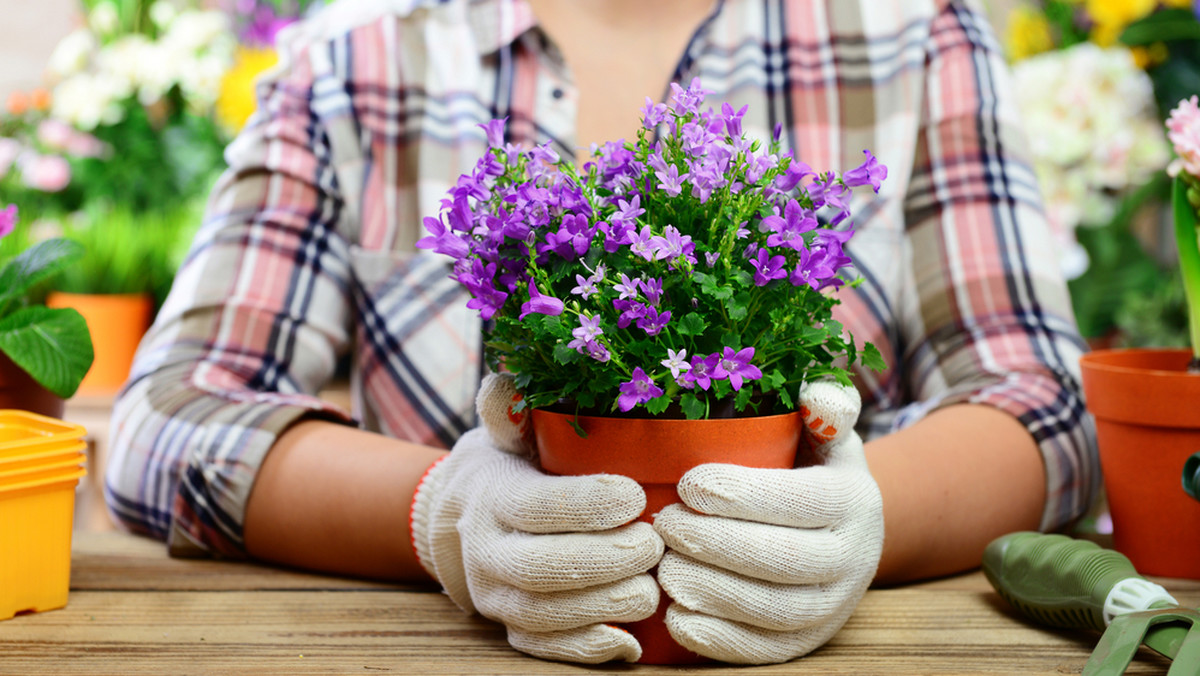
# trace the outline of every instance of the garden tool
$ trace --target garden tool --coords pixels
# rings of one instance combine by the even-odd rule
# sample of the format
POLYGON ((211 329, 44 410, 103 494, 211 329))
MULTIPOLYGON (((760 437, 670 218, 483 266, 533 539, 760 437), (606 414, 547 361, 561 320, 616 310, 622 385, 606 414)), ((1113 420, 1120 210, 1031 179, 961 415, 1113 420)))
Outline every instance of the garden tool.
POLYGON ((1111 676, 1123 673, 1141 643, 1174 660, 1167 676, 1200 676, 1200 612, 1182 607, 1164 588, 1139 576, 1128 558, 1116 551, 1104 549, 1091 542, 1060 535, 1020 532, 999 537, 987 546, 982 565, 988 580, 1002 597, 1029 618, 1048 626, 1100 630, 1104 633, 1082 672, 1084 676, 1111 676))
POLYGON ((1185 462, 1182 479, 1183 489, 1190 496, 1195 499, 1200 500, 1200 451, 1190 456, 1185 462))

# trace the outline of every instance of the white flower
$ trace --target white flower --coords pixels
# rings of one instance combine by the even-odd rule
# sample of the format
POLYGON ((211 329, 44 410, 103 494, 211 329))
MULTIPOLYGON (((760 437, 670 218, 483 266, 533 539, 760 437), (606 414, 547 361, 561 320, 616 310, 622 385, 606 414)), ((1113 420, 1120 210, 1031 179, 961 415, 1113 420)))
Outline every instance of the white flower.
POLYGON ((210 47, 221 38, 228 36, 230 29, 228 18, 223 12, 192 10, 188 9, 179 13, 171 23, 167 31, 161 38, 161 42, 170 49, 182 52, 198 52, 210 47))
POLYGON ((149 7, 149 16, 151 20, 159 30, 166 30, 176 17, 178 13, 176 9, 172 3, 166 0, 158 0, 149 7))
POLYGON ((1087 264, 1076 249, 1074 229, 1082 225, 1101 225, 1111 219, 1121 193, 1144 183, 1153 173, 1162 169, 1168 161, 1168 146, 1155 112, 1152 82, 1135 63, 1129 50, 1123 47, 1104 49, 1089 42, 1065 50, 1050 52, 1021 61, 1013 67, 1017 102, 1028 134, 1034 165, 1044 196, 1048 220, 1062 246, 1064 271, 1077 276, 1087 264))
POLYGON ((73 31, 58 42, 48 61, 48 70, 58 78, 65 78, 75 74, 84 69, 88 64, 92 54, 97 45, 94 36, 89 30, 81 28, 73 31))
POLYGON ((91 131, 101 124, 115 124, 123 118, 123 111, 119 102, 128 93, 122 91, 126 84, 108 76, 81 73, 68 78, 54 88, 51 113, 53 117, 63 120, 85 131, 91 131))
POLYGON ((110 0, 103 0, 94 6, 88 17, 88 23, 94 32, 102 36, 108 36, 113 34, 119 29, 119 13, 114 3, 110 0))

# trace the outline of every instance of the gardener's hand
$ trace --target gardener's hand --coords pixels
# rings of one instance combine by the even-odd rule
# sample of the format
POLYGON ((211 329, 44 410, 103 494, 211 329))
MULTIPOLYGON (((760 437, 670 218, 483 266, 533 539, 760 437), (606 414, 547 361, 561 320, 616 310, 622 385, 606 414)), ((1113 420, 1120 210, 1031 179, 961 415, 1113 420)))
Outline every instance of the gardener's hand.
POLYGON ((648 523, 631 523, 645 507, 645 493, 632 479, 613 475, 562 477, 542 474, 525 451, 522 416, 510 413, 514 390, 509 381, 492 379, 481 390, 478 405, 484 426, 465 434, 450 453, 427 473, 414 498, 412 532, 420 562, 464 612, 478 612, 507 626, 510 645, 524 652, 548 659, 595 663, 618 659, 636 662, 642 649, 631 635, 606 623, 637 621, 652 615, 660 593, 648 570, 659 561, 664 545, 648 523))
POLYGON ((856 391, 826 382, 806 387, 801 396, 807 430, 805 435, 823 464, 795 469, 760 469, 721 464, 705 464, 690 470, 679 483, 678 492, 686 505, 672 504, 658 514, 653 525, 670 548, 658 568, 658 581, 673 600, 665 619, 677 642, 702 655, 726 662, 753 664, 782 662, 806 654, 828 641, 848 619, 873 578, 881 554, 883 537, 882 500, 865 461, 862 441, 852 428, 862 406, 856 391))

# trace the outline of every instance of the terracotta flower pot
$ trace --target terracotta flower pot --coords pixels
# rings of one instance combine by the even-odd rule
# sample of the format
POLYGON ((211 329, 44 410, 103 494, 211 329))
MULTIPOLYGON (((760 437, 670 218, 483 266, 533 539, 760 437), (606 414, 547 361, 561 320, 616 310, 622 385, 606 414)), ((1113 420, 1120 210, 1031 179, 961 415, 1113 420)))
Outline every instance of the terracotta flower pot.
POLYGON ((1096 418, 1098 441, 1108 503, 1113 521, 1113 546, 1128 556, 1141 574, 1200 579, 1200 503, 1190 498, 1182 487, 1182 472, 1188 457, 1200 449, 1200 375, 1185 372, 1191 351, 1175 349, 1127 349, 1094 351, 1080 359, 1087 406, 1096 418))
MULTIPOLYGON (((578 423, 589 436, 580 438, 570 423, 574 415, 533 410, 532 425, 541 464, 546 471, 564 475, 611 473, 629 476, 644 487, 648 504, 640 519, 649 523, 665 505, 680 501, 675 489, 678 480, 693 466, 710 462, 733 463, 751 467, 788 468, 795 466, 802 428, 800 413, 758 417, 700 420, 608 418, 579 416, 578 423)), ((642 664, 683 664, 709 661, 676 644, 663 621, 670 599, 661 598, 656 614, 646 620, 622 626, 637 638, 643 649, 642 664)))
POLYGON ((48 307, 68 307, 76 309, 87 322, 93 343, 95 357, 91 368, 80 384, 79 394, 108 395, 116 393, 128 378, 135 352, 151 321, 153 309, 153 298, 147 294, 81 294, 54 292, 48 295, 46 303, 48 307))
POLYGON ((0 409, 14 409, 28 411, 54 418, 61 419, 64 409, 64 401, 40 385, 25 371, 16 365, 7 355, 0 353, 0 409))

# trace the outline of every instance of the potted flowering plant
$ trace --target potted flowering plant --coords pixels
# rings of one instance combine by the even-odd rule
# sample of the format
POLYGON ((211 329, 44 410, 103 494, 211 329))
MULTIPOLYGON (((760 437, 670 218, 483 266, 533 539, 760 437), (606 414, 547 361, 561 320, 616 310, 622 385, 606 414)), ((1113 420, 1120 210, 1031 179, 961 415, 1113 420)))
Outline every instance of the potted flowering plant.
POLYGON ((1195 412, 1200 405, 1200 249, 1197 211, 1200 207, 1200 107, 1196 95, 1179 103, 1167 121, 1168 136, 1177 156, 1168 169, 1173 178, 1172 207, 1180 269, 1188 308, 1191 349, 1136 349, 1095 351, 1082 357, 1083 382, 1089 408, 1096 417, 1099 446, 1113 526, 1114 546, 1128 555, 1142 573, 1200 579, 1200 541, 1194 535, 1200 527, 1200 503, 1190 500, 1179 484, 1188 457, 1200 447, 1200 419, 1195 412))
MULTIPOLYGON (((545 145, 526 150, 504 142, 504 119, 484 125, 489 148, 470 173, 461 176, 444 201, 440 215, 424 219, 430 235, 416 244, 454 259, 452 276, 465 286, 485 323, 485 360, 494 371, 510 371, 522 396, 511 414, 530 408, 533 433, 542 468, 559 474, 620 473, 641 481, 648 497, 644 520, 677 499, 675 484, 693 465, 716 461, 763 467, 794 467, 802 450, 798 393, 803 382, 829 377, 849 385, 849 365, 883 368, 881 355, 870 343, 859 349, 831 314, 850 259, 843 248, 851 236, 848 201, 853 186, 879 188, 887 170, 868 151, 863 165, 840 174, 815 171, 772 141, 750 138, 741 130, 746 108, 701 109, 705 94, 695 79, 687 89, 673 83, 671 105, 647 101, 636 140, 593 147, 593 159, 578 169, 545 145)), ((642 662, 671 663, 697 660, 673 643, 660 616, 628 626, 644 648, 642 662)))
POLYGON ((15 204, 0 209, 0 408, 20 408, 58 417, 62 412, 62 399, 71 397, 92 363, 93 351, 87 324, 76 310, 49 308, 28 299, 29 292, 68 266, 84 254, 82 246, 68 239, 57 238, 44 240, 32 245, 9 258, 6 254, 13 248, 3 241, 15 230, 17 211, 15 204))
POLYGON ((594 149, 594 159, 578 171, 546 145, 525 152, 503 142, 503 119, 486 125, 489 148, 472 173, 461 176, 437 216, 424 219, 430 235, 416 244, 454 258, 453 276, 467 288, 486 326, 485 355, 489 367, 513 372, 526 407, 559 408, 585 414, 700 418, 793 411, 801 382, 827 376, 849 384, 848 365, 856 361, 882 369, 880 353, 868 343, 860 352, 831 315, 838 299, 830 293, 845 283, 840 274, 851 262, 842 249, 854 231, 845 227, 850 188, 869 184, 877 190, 887 170, 867 151, 865 164, 844 174, 820 173, 780 150, 777 139, 766 145, 741 133, 743 109, 699 110, 705 94, 695 81, 687 90, 675 84, 673 105, 647 103, 636 143, 613 142, 594 149), (668 132, 656 141, 651 134, 660 125, 668 132))

